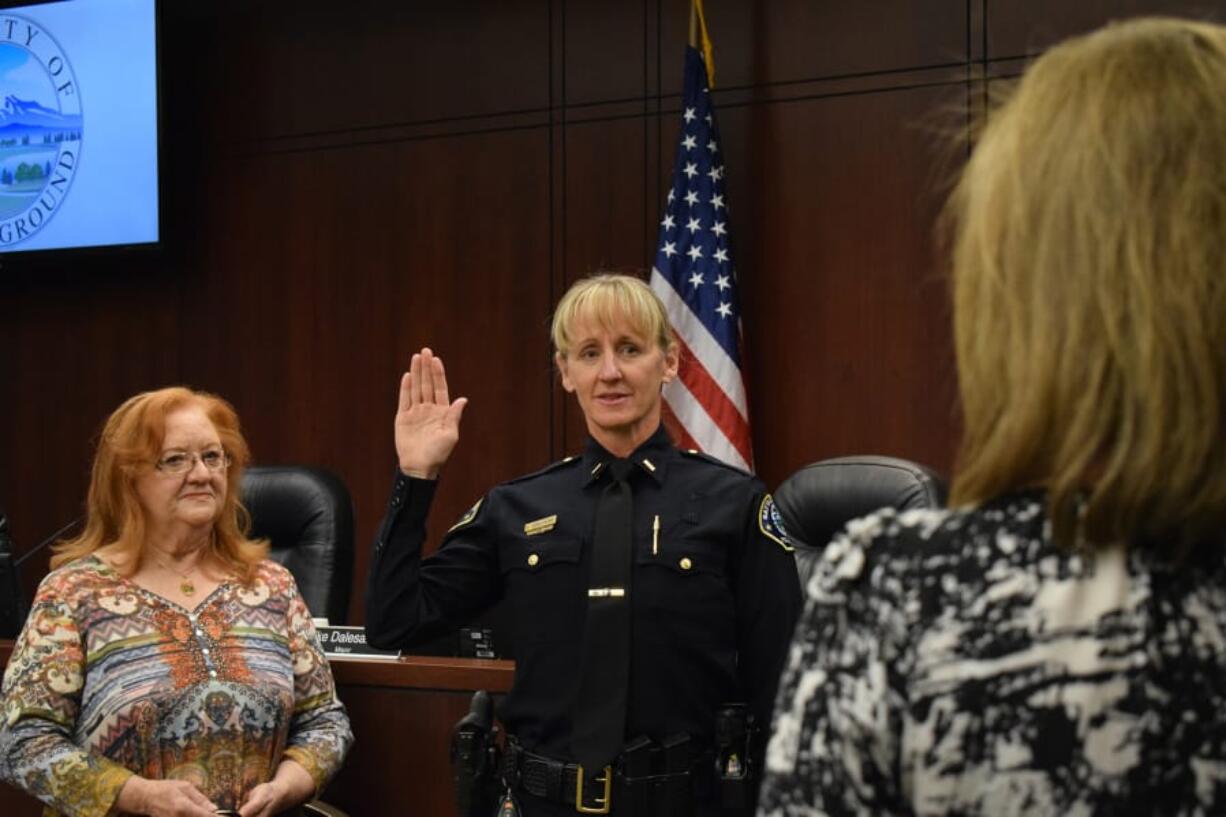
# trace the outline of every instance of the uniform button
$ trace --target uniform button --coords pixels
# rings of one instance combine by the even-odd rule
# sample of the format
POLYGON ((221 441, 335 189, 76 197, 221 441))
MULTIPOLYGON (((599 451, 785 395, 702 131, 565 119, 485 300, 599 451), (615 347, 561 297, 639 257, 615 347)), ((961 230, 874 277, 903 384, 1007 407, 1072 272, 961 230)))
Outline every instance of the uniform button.
POLYGON ((529 555, 527 562, 529 566, 536 566, 539 562, 539 555, 535 553, 529 555))
POLYGON ((394 495, 391 500, 391 504, 395 507, 400 505, 402 501, 400 495, 394 495))
POLYGON ((679 563, 681 568, 684 570, 690 570, 692 567, 692 563, 691 559, 687 557, 681 558, 679 563))

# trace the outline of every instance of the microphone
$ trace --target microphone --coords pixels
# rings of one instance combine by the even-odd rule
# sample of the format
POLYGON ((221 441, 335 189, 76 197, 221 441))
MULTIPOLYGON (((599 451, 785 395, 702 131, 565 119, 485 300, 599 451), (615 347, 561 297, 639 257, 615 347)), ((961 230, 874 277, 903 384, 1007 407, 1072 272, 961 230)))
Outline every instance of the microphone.
POLYGON ((15 638, 24 624, 28 611, 22 596, 18 575, 18 567, 35 554, 41 552, 79 522, 79 518, 72 520, 19 558, 14 558, 12 541, 6 515, 0 509, 0 638, 15 638))
MULTIPOLYGON (((34 547, 15 560, 15 567, 19 567, 31 557, 48 547, 56 541, 65 533, 81 522, 79 517, 73 519, 61 527, 34 547)), ((7 523, 4 519, 3 512, 0 512, 0 542, 7 540, 11 549, 11 541, 7 534, 7 523)))

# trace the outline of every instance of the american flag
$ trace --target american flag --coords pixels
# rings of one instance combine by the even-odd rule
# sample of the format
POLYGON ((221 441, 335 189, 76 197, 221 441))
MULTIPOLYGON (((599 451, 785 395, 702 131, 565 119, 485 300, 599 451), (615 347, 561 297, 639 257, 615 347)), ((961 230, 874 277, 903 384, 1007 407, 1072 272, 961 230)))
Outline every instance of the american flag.
POLYGON ((741 365, 741 329, 736 277, 730 255, 722 154, 702 56, 692 47, 686 50, 682 129, 651 277, 651 287, 664 303, 681 346, 680 375, 664 388, 665 421, 681 447, 698 449, 749 471, 753 463, 747 401, 741 365))

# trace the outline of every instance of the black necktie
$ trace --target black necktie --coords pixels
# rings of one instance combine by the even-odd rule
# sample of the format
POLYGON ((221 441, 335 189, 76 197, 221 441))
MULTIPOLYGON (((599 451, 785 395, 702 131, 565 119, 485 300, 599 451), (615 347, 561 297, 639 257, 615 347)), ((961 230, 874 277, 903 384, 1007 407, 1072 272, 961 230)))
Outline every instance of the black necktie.
POLYGON ((584 634, 581 684, 573 716, 572 748, 587 775, 596 775, 617 756, 624 742, 631 630, 630 609, 630 583, 633 560, 633 505, 631 488, 627 481, 635 465, 629 460, 613 460, 606 466, 610 481, 597 502, 592 552, 589 563, 588 599, 584 634))

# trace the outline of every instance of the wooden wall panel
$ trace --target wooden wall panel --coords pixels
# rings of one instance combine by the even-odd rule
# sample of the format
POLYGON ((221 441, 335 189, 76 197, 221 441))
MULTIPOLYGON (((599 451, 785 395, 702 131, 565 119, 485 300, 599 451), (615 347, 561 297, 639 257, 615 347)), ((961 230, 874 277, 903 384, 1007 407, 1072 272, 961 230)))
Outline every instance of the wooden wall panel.
MULTIPOLYGON (((810 0, 758 0, 708 0, 705 5, 709 31, 715 45, 716 87, 726 89, 801 81, 826 77, 885 72, 961 62, 967 59, 967 3, 963 0, 887 0, 872 3, 838 2, 815 3, 810 0)), ((688 3, 666 2, 661 4, 660 38, 662 65, 662 87, 667 94, 681 93, 681 48, 669 49, 668 43, 685 43, 688 27, 688 3)))
POLYGON ((202 305, 228 303, 227 332, 213 343, 185 348, 183 369, 231 398, 241 412, 258 462, 312 462, 339 472, 353 492, 357 512, 358 574, 365 574, 367 546, 382 510, 395 462, 391 428, 400 377, 413 352, 428 344, 446 360, 454 397, 469 397, 460 444, 435 507, 434 530, 443 530, 491 484, 548 462, 547 333, 524 331, 526 326, 542 326, 548 315, 548 204, 546 132, 536 129, 241 159, 229 192, 220 199, 212 267, 245 271, 243 275, 203 277, 189 299, 202 305), (270 202, 278 202, 277 219, 260 218, 270 202), (394 170, 367 180, 371 168, 394 170))
MULTIPOLYGON (((128 268, 90 266, 83 275, 60 269, 10 272, 4 297, 13 322, 8 330, 13 341, 4 351, 11 377, 4 385, 8 416, 0 449, 8 466, 0 476, 0 507, 7 511, 16 548, 22 553, 81 514, 94 441, 106 415, 134 392, 173 380, 179 348, 178 280, 149 267, 145 260, 134 260, 128 268)), ((32 559, 22 571, 27 599, 46 569, 49 553, 32 559)))
POLYGON ((1005 59, 1037 54, 1050 45, 1066 37, 1089 31, 1109 21, 1138 16, 1170 15, 1222 21, 1226 19, 1221 3, 1202 0, 1084 0, 1069 3, 1064 0, 1008 0, 984 5, 989 59, 1005 59))
POLYGON ((963 90, 958 86, 898 90, 724 110, 721 119, 729 152, 729 191, 734 230, 743 227, 735 248, 744 294, 744 318, 758 472, 772 485, 806 462, 846 454, 879 453, 912 458, 943 469, 949 466, 954 443, 953 393, 946 290, 937 270, 932 231, 940 199, 934 188, 937 155, 946 149, 942 138, 919 126, 931 112, 959 98, 963 90))
POLYGON ((207 17, 200 32, 218 51, 221 86, 228 92, 219 102, 218 138, 227 142, 335 131, 361 131, 405 123, 484 115, 511 110, 540 109, 548 107, 549 7, 545 0, 519 0, 493 3, 486 0, 455 0, 443 3, 364 2, 342 6, 323 0, 279 0, 254 4, 241 0, 228 0, 207 17))
POLYGON ((647 52, 651 45, 647 40, 648 18, 654 11, 654 4, 643 0, 570 0, 564 4, 564 33, 562 41, 566 105, 573 106, 614 100, 637 99, 644 95, 649 67, 646 61, 647 52))

